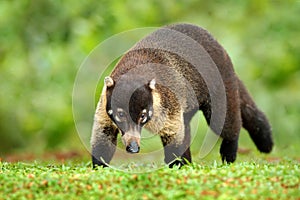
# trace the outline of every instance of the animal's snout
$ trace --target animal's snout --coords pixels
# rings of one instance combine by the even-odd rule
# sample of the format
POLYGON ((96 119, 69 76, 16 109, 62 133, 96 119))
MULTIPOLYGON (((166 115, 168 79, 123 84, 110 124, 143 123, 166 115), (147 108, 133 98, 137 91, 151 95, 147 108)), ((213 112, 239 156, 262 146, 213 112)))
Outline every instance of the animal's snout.
POLYGON ((124 133, 122 136, 122 141, 126 148, 126 151, 129 153, 138 153, 140 149, 140 131, 129 130, 129 131, 124 133))
POLYGON ((135 141, 131 141, 127 147, 126 146, 126 151, 130 153, 138 153, 140 149, 140 148, 137 142, 135 141))

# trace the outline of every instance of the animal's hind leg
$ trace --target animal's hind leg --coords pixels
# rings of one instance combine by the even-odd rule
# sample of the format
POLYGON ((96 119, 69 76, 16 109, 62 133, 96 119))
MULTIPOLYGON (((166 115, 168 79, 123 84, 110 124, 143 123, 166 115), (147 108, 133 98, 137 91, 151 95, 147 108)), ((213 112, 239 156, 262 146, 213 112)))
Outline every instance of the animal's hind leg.
MULTIPOLYGON (((241 122, 240 109, 238 105, 239 102, 229 101, 227 101, 227 109, 225 121, 221 135, 223 139, 222 143, 221 144, 220 151, 221 157, 223 162, 232 163, 236 160, 236 158, 238 147, 238 143, 239 135, 241 127, 241 122)), ((238 101, 238 99, 235 100, 238 101)))
POLYGON ((226 112, 225 121, 223 125, 218 122, 211 122, 211 109, 210 105, 202 106, 201 109, 202 110, 207 122, 212 130, 223 138, 220 150, 221 157, 223 162, 231 163, 235 161, 237 153, 239 136, 241 125, 241 121, 240 106, 238 88, 235 82, 225 84, 226 88, 226 102, 223 103, 226 105, 226 112), (221 133, 217 131, 223 126, 221 133))
MULTIPOLYGON (((220 151, 221 157, 223 162, 232 163, 236 160, 237 151, 238 147, 238 141, 241 124, 237 121, 233 123, 235 124, 230 124, 233 122, 229 122, 229 118, 232 117, 232 114, 228 114, 228 112, 227 112, 225 121, 221 136, 223 140, 221 144, 220 151)), ((210 125, 210 111, 205 111, 207 110, 203 109, 203 112, 207 122, 210 125)), ((216 133, 217 133, 216 129, 214 127, 210 126, 210 128, 216 133)))
POLYGON ((220 152, 223 164, 226 160, 227 163, 233 163, 236 159, 237 152, 238 146, 238 140, 233 140, 223 139, 222 144, 221 142, 220 152))
POLYGON ((249 94, 247 90, 241 81, 239 81, 239 86, 241 103, 241 111, 243 127, 249 132, 251 138, 260 152, 268 153, 272 150, 273 144, 271 129, 270 125, 266 117, 263 112, 258 109, 249 94))

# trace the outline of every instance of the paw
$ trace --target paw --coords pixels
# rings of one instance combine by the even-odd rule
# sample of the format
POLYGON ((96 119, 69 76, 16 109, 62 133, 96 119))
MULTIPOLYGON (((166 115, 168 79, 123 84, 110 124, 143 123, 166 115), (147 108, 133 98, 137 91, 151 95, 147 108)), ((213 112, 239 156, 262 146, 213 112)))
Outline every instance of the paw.
POLYGON ((102 168, 107 167, 108 167, 108 165, 98 159, 96 159, 93 155, 92 160, 92 165, 93 169, 95 169, 99 167, 104 167, 102 168))
POLYGON ((173 168, 175 166, 179 168, 179 169, 183 166, 187 164, 190 164, 191 162, 184 158, 177 158, 177 159, 170 163, 169 164, 169 168, 173 168))
POLYGON ((232 141, 224 139, 222 142, 220 150, 220 152, 223 164, 224 163, 233 163, 236 159, 238 144, 237 140, 232 141))
POLYGON ((221 154, 222 162, 225 163, 225 162, 229 164, 229 163, 233 163, 236 159, 236 153, 234 154, 221 154))
POLYGON ((173 168, 175 166, 179 168, 180 169, 184 164, 184 162, 180 160, 177 160, 173 161, 173 162, 169 164, 169 168, 173 168))

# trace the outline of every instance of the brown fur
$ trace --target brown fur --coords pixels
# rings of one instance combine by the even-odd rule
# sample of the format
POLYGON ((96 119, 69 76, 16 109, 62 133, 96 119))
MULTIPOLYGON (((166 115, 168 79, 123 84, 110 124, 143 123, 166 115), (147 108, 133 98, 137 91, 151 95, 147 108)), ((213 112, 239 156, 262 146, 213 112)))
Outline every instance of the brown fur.
POLYGON ((106 96, 106 86, 105 86, 96 109, 95 117, 94 118, 93 133, 91 139, 92 151, 92 155, 93 165, 100 165, 107 166, 105 162, 109 162, 115 151, 117 142, 117 127, 113 123, 106 112, 105 108, 107 103, 106 96))
MULTIPOLYGON (((220 92, 218 87, 214 88, 211 94, 205 81, 194 66, 175 53, 161 49, 148 48, 147 44, 150 42, 157 43, 153 33, 138 43, 122 57, 112 73, 111 77, 116 83, 125 74, 134 73, 130 78, 134 80, 134 77, 144 77, 146 83, 153 78, 158 82, 152 92, 154 113, 152 119, 147 123, 145 127, 160 135, 165 149, 165 161, 171 166, 174 164, 185 164, 186 161, 191 162, 191 157, 189 148, 190 142, 190 128, 189 123, 192 117, 198 110, 202 110, 208 124, 211 124, 212 109, 211 104, 211 95, 216 94, 220 92), (176 157, 180 157, 186 159, 178 163, 177 161, 173 162, 176 157), (142 66, 142 70, 139 70, 139 66, 142 66)), ((223 139, 220 151, 223 161, 232 162, 236 159, 237 145, 240 130, 242 125, 247 129, 251 137, 261 152, 270 152, 273 145, 270 126, 266 117, 257 107, 244 86, 234 72, 231 60, 226 52, 220 44, 205 30, 199 27, 188 24, 177 24, 164 27, 166 29, 174 30, 186 35, 202 45, 217 67, 225 87, 226 99, 226 113, 224 126, 220 134, 223 139)), ((93 149, 98 148, 101 137, 104 127, 111 126, 114 133, 117 129, 104 113, 105 98, 102 96, 103 101, 97 109, 95 116, 95 126, 91 143, 93 149)), ((220 127, 215 127, 212 123, 211 127, 217 134, 220 127)), ((107 138, 111 143, 115 144, 115 133, 111 139, 107 138)), ((110 161, 112 154, 111 152, 106 158, 106 162, 110 161)), ((96 157, 103 156, 100 152, 96 157)), ((186 45, 186 49, 190 48, 186 45)))

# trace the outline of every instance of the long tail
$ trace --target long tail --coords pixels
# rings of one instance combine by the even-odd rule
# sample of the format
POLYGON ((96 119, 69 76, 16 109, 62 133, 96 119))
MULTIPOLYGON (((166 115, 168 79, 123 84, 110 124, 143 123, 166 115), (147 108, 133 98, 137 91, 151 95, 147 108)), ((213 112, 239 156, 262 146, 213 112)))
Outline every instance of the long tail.
POLYGON ((239 89, 240 95, 241 113, 243 126, 249 133, 251 138, 260 152, 268 153, 272 151, 273 143, 271 127, 264 113, 258 109, 248 92, 244 85, 240 80, 239 82, 239 89))

